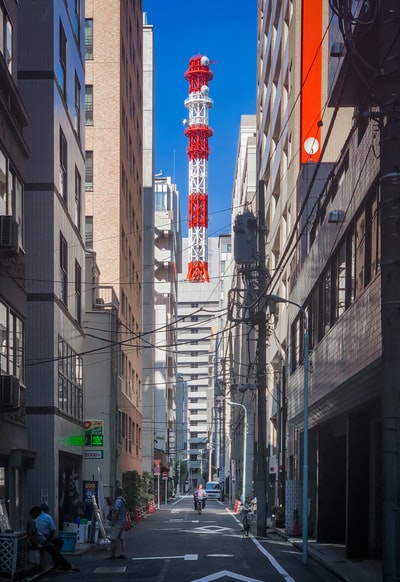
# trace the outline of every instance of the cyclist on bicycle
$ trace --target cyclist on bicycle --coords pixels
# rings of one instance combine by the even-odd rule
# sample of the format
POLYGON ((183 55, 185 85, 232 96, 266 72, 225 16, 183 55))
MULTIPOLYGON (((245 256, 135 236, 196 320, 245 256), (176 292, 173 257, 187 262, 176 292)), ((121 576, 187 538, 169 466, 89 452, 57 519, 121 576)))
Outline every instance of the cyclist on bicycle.
POLYGON ((202 503, 202 509, 204 509, 205 505, 206 497, 206 493, 203 489, 202 483, 195 489, 194 494, 194 508, 196 511, 197 507, 197 503, 198 499, 200 499, 202 503))

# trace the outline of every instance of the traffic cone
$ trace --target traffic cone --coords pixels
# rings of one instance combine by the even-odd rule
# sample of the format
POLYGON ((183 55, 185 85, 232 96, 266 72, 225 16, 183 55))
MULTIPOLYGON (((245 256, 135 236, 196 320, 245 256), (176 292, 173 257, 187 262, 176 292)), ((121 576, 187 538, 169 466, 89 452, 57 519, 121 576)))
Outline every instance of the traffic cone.
POLYGON ((293 534, 291 535, 295 536, 299 536, 301 532, 300 531, 299 523, 298 518, 298 511, 296 508, 294 511, 294 517, 293 534))

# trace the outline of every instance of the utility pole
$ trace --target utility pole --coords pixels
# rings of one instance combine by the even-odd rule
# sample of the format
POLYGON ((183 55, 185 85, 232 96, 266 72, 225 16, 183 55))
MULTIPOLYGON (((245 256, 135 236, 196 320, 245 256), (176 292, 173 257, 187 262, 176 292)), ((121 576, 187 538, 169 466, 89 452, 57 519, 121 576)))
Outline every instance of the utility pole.
MULTIPOLYGON (((257 386, 258 390, 257 399, 257 459, 256 482, 257 512, 257 537, 265 537, 267 529, 267 504, 266 497, 267 493, 266 480, 266 427, 267 423, 266 416, 266 341, 267 337, 266 330, 266 314, 265 309, 259 308, 257 316, 258 331, 257 348, 257 386)), ((259 266, 259 296, 264 295, 266 286, 265 243, 265 212, 264 183, 261 179, 258 184, 258 244, 259 266)))
POLYGON ((381 124, 380 136, 381 148, 380 152, 381 232, 381 309, 383 384, 382 432, 383 448, 383 497, 382 501, 383 523, 382 549, 383 553, 383 582, 400 580, 400 394, 400 227, 400 69, 399 65, 400 55, 400 9, 398 0, 382 0, 379 17, 379 56, 378 103, 380 108, 381 124))

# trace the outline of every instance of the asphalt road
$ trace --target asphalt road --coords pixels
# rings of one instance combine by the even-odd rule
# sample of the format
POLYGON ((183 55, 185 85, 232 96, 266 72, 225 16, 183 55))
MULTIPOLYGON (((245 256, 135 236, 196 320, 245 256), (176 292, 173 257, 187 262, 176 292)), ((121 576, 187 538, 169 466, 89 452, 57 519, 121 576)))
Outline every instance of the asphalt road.
MULTIPOLYGON (((136 525, 126 536, 126 559, 104 560, 109 553, 109 544, 100 546, 81 556, 68 556, 69 560, 80 568, 80 572, 66 573, 50 572, 40 579, 45 582, 56 582, 70 578, 77 582, 92 580, 99 582, 114 582, 129 580, 140 582, 203 582, 239 580, 245 582, 332 582, 333 578, 322 570, 315 569, 311 564, 306 566, 302 564, 301 553, 271 531, 264 540, 251 536, 247 539, 241 532, 240 516, 234 515, 227 505, 211 499, 200 516, 194 511, 192 497, 184 497, 161 508, 136 525)), ((255 534, 255 522, 251 528, 255 534)))

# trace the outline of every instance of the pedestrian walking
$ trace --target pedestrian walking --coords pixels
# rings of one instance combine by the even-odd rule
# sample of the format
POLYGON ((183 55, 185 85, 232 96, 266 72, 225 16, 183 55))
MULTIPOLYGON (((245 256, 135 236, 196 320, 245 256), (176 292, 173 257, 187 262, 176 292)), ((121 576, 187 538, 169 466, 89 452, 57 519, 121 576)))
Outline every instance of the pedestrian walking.
POLYGON ((124 553, 125 551, 125 525, 127 510, 127 504, 123 496, 122 488, 118 487, 116 489, 117 498, 114 503, 111 515, 111 522, 110 541, 111 539, 110 556, 104 559, 109 560, 121 558, 122 559, 126 557, 124 553), (120 542, 121 548, 121 554, 116 556, 118 540, 120 542))

